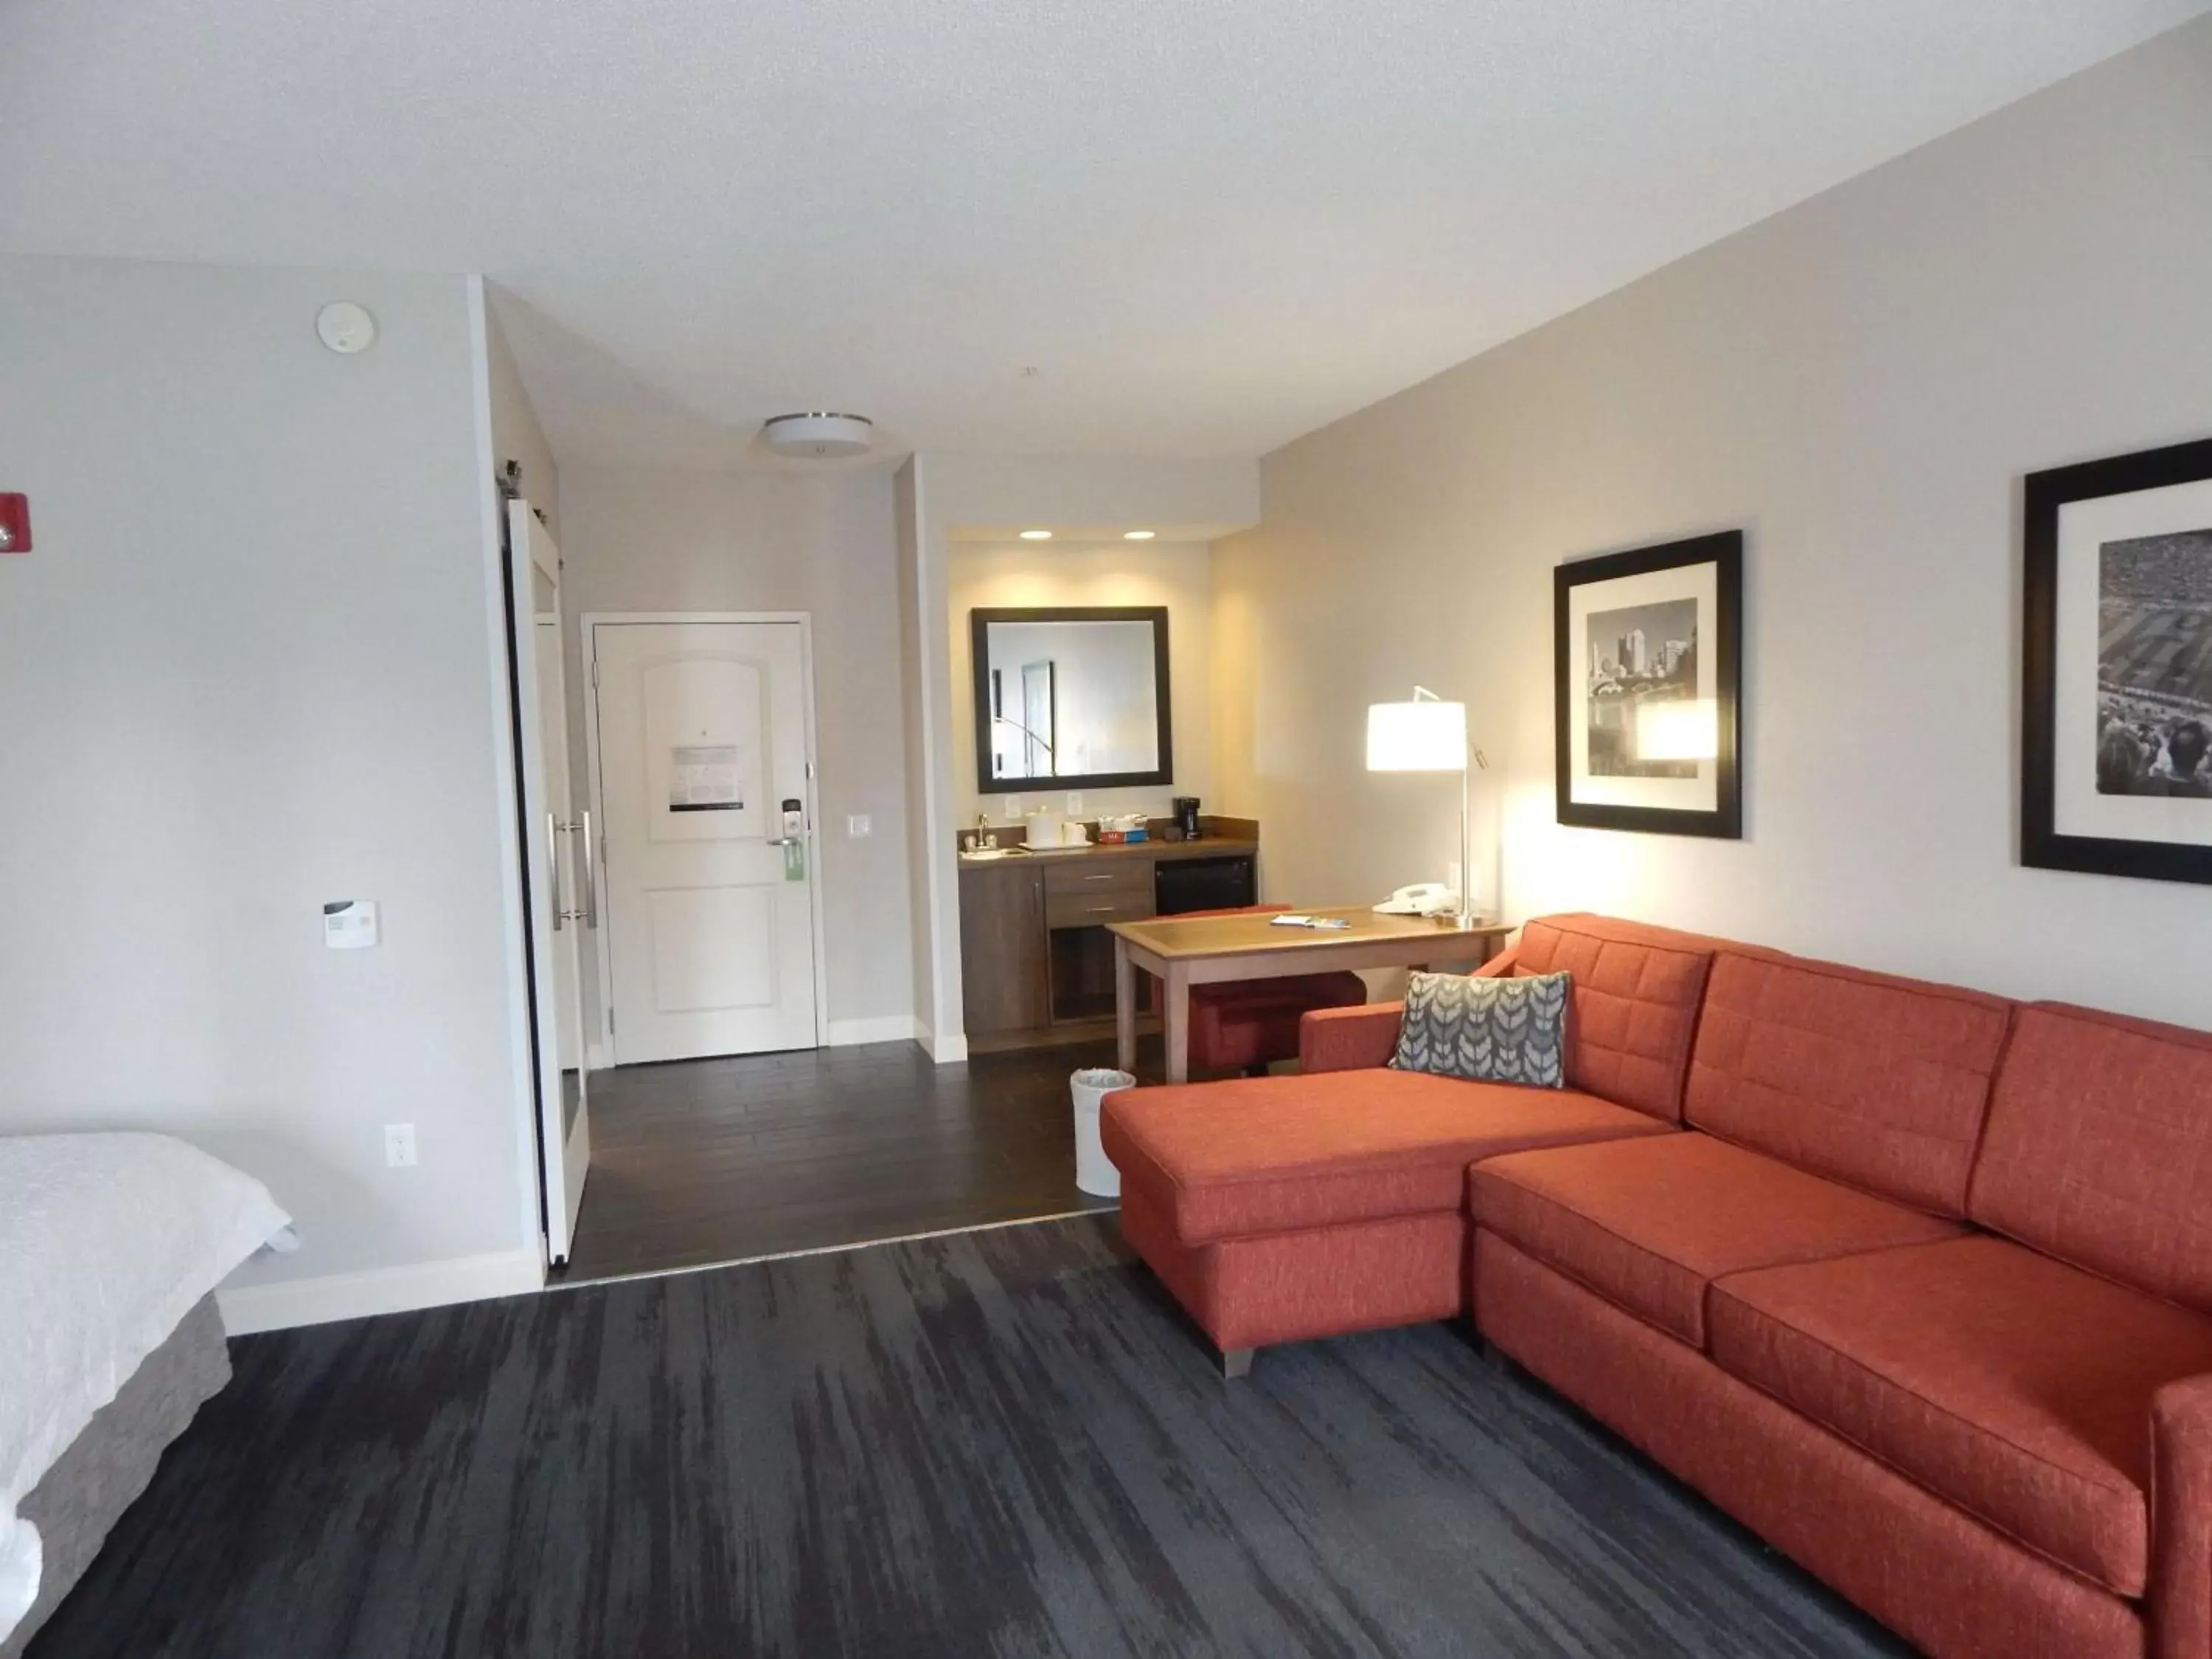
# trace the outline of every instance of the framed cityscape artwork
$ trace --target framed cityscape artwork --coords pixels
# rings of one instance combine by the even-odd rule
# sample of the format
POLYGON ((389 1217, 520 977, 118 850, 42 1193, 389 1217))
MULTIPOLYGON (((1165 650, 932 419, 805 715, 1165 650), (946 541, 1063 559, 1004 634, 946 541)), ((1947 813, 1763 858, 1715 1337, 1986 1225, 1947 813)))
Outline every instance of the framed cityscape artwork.
POLYGON ((2025 481, 2021 862, 2033 866, 2212 884, 2212 439, 2031 474, 2025 481))
POLYGON ((1605 829, 1741 838, 1741 635, 1742 533, 1732 531, 1564 564, 1554 572, 1554 625, 1557 815, 1561 823, 1605 829))

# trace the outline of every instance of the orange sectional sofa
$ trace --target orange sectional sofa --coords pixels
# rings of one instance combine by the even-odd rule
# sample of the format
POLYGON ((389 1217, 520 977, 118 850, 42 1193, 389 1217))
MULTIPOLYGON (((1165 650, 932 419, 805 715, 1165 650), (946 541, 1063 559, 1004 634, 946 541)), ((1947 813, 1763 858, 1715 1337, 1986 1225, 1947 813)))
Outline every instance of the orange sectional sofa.
POLYGON ((1537 920, 1484 974, 1572 973, 1566 1090, 1469 1083, 1386 1070, 1401 1010, 1388 1004, 1307 1016, 1301 1075, 1126 1091, 1107 1100, 1101 1128, 1121 1173, 1127 1237, 1238 1370, 1267 1345, 1468 1314, 1489 1341, 1937 1659, 2212 1659, 2212 1036, 2053 1004, 2028 1005, 1595 916, 1537 920))

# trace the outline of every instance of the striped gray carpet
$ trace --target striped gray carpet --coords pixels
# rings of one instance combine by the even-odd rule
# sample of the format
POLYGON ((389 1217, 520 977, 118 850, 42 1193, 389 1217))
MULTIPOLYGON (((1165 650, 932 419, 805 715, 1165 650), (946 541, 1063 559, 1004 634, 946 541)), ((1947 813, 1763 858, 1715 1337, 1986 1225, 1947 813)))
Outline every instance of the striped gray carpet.
POLYGON ((31 1649, 31 1659, 640 1656, 1741 1656, 1745 1659, 1895 1655, 1905 1650, 1575 1413, 1441 1325, 1263 1353, 1249 1381, 1224 1385, 1183 1318, 1122 1250, 1112 1218, 1086 1218, 248 1339, 233 1344, 237 1378, 179 1442, 92 1571, 31 1649))

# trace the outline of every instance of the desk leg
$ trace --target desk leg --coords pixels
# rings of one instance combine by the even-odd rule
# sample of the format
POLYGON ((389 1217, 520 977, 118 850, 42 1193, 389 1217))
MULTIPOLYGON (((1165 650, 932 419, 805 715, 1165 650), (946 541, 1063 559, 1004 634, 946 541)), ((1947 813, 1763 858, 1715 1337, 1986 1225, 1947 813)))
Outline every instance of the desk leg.
POLYGON ((1136 1014, 1136 970, 1130 959, 1128 942, 1116 936, 1115 945, 1117 1068, 1134 1075, 1137 1055, 1136 1014))
POLYGON ((1170 963, 1164 984, 1164 1029, 1166 1079, 1169 1084, 1182 1084, 1188 1081, 1189 993, 1188 969, 1179 963, 1170 963))

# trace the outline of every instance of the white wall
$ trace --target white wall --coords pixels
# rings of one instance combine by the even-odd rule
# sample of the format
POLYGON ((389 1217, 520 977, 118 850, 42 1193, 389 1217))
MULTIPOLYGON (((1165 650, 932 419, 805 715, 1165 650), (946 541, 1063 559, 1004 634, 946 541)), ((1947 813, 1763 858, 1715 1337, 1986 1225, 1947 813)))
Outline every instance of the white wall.
POLYGON ((558 468, 498 317, 498 290, 489 289, 486 320, 488 386, 495 472, 502 476, 508 459, 520 463, 522 493, 533 507, 542 510, 557 544, 560 536, 558 468))
POLYGON ((893 477, 893 513, 898 623, 901 732, 905 767, 904 795, 909 903, 910 967, 915 1035, 933 1055, 938 1045, 935 945, 942 925, 939 907, 951 896, 950 888, 933 880, 935 843, 925 828, 933 817, 938 769, 931 761, 932 708, 939 695, 931 677, 934 653, 926 649, 921 595, 923 503, 918 460, 911 456, 900 465, 893 477))
MULTIPOLYGON (((1165 817, 1176 795, 1207 795, 1211 775, 1212 579, 1209 549, 1201 544, 1117 542, 1090 546, 1016 542, 1009 545, 952 544, 949 566, 951 737, 959 825, 970 824, 980 811, 997 820, 1009 818, 1008 794, 980 793, 975 747, 971 611, 979 608, 1060 606, 1165 606, 1170 611, 1170 669, 1175 779, 1167 786, 1083 790, 1083 817, 1141 811, 1165 817)), ((1061 788, 1018 785, 1011 798, 1028 810, 1060 810, 1065 802, 1061 788)))
POLYGON ((180 1134, 264 1180, 299 1221, 301 1251, 247 1264, 247 1286, 497 1255, 535 1283, 536 1220, 514 1040, 521 989, 510 975, 498 757, 506 745, 505 690, 485 551, 469 285, 462 277, 0 258, 0 475, 33 499, 37 551, 0 560, 0 1130, 145 1127, 180 1134), (380 901, 385 942, 371 951, 331 953, 321 944, 321 905, 340 896, 380 901), (365 303, 381 329, 371 351, 339 357, 317 343, 315 311, 337 296, 365 303), (415 1124, 420 1167, 386 1169, 381 1125, 415 1124))
MULTIPOLYGON (((824 906, 829 1006, 833 1040, 908 1032, 913 1012, 905 768, 892 477, 885 470, 732 474, 571 465, 561 476, 565 609, 569 619, 567 665, 576 778, 586 777, 582 744, 589 684, 581 658, 581 617, 592 611, 808 611, 812 617, 820 784, 816 809, 824 906), (846 818, 857 812, 872 819, 868 839, 848 838, 846 818)), ((605 1042, 596 963, 586 952, 586 1029, 605 1042)))
POLYGON ((1510 798, 1505 851, 1508 915, 1587 906, 2026 996, 2057 996, 2202 1024, 2212 1022, 2212 890, 2022 869, 2014 862, 2021 476, 2030 471, 2212 433, 2212 21, 2190 26, 1924 148, 1267 458, 1261 529, 1216 547, 1216 777, 1225 805, 1263 820, 1272 889, 1305 903, 1358 900, 1442 869, 1456 833, 1456 794, 1442 778, 1368 776, 1360 764, 1364 705, 1422 684, 1468 701, 1476 737, 1501 761, 1510 798), (1564 830, 1552 821, 1551 570, 1565 559, 1739 525, 1747 532, 1747 840, 1724 842, 1564 830))

